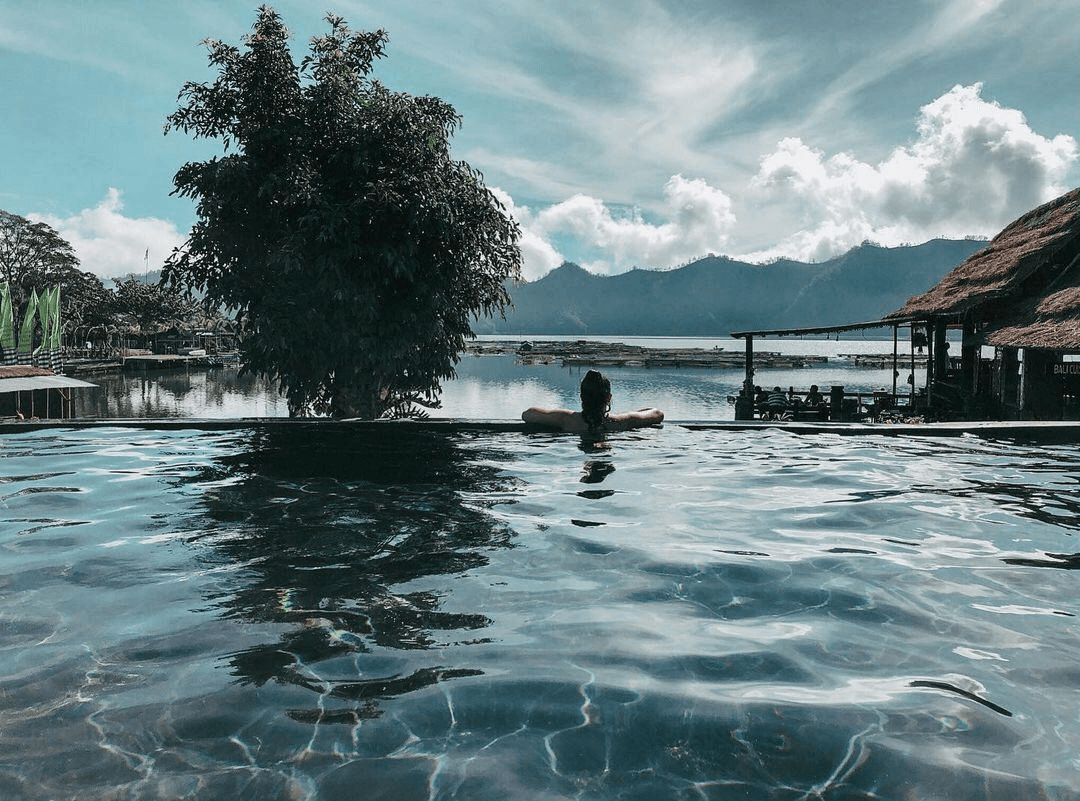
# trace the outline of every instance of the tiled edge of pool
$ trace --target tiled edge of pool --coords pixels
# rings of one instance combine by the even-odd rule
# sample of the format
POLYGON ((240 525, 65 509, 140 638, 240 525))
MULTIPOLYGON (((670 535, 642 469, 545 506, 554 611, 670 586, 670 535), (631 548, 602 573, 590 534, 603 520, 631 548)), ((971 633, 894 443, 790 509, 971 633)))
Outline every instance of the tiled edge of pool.
MULTIPOLYGON (((393 426, 452 432, 467 431, 490 432, 510 431, 541 432, 545 429, 513 420, 472 420, 445 418, 421 420, 383 420, 382 421, 272 418, 215 419, 195 418, 144 418, 98 419, 80 418, 0 422, 0 435, 52 429, 131 428, 151 430, 228 430, 260 427, 265 428, 314 426, 325 427, 340 426, 355 430, 393 426)), ((1080 421, 996 421, 907 424, 759 421, 674 421, 665 421, 665 426, 697 430, 719 430, 742 431, 761 429, 778 429, 800 435, 827 434, 839 435, 932 436, 961 436, 966 434, 988 437, 1014 437, 1072 442, 1080 440, 1080 421)))

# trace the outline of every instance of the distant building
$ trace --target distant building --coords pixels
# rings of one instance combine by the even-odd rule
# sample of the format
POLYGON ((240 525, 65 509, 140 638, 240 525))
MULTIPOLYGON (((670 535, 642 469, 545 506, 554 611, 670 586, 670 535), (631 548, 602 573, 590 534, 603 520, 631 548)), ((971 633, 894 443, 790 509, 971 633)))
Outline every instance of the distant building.
POLYGON ((927 384, 930 408, 947 408, 969 418, 1035 419, 1080 419, 1080 189, 1076 189, 1023 215, 1000 232, 987 247, 968 258, 926 293, 910 298, 904 306, 886 316, 885 322, 910 321, 914 338, 923 330, 930 353, 927 384), (961 354, 949 354, 947 342, 947 328, 963 329, 961 354))

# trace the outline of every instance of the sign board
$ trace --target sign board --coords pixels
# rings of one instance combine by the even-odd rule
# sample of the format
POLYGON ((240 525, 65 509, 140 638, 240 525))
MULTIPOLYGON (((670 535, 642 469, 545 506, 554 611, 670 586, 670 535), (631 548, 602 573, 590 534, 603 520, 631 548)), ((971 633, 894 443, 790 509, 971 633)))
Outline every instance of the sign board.
POLYGON ((1061 363, 1055 363, 1048 366, 1049 374, 1055 376, 1080 376, 1080 362, 1063 362, 1061 363))

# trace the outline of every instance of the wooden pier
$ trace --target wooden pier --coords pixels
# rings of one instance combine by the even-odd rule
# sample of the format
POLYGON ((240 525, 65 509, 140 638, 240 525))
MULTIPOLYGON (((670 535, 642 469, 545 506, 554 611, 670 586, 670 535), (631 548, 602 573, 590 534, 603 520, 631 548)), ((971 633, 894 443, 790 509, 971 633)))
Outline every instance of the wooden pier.
MULTIPOLYGON (((839 358, 851 361, 854 367, 869 369, 890 369, 893 364, 893 354, 840 354, 839 358)), ((898 355, 897 361, 898 367, 910 368, 913 363, 916 369, 926 369, 928 358, 926 354, 916 354, 912 356, 908 354, 898 355)))
POLYGON ((190 355, 166 354, 148 354, 144 355, 134 355, 123 357, 122 368, 127 371, 145 371, 153 369, 175 369, 199 364, 199 357, 190 355))
POLYGON ((94 374, 120 371, 122 364, 121 359, 110 359, 101 358, 97 359, 77 359, 63 361, 63 372, 68 375, 94 374))
POLYGON ((240 361, 237 353, 208 354, 200 352, 189 354, 142 354, 125 356, 122 361, 122 369, 129 371, 142 371, 164 369, 178 369, 188 367, 212 367, 227 364, 235 364, 240 361))

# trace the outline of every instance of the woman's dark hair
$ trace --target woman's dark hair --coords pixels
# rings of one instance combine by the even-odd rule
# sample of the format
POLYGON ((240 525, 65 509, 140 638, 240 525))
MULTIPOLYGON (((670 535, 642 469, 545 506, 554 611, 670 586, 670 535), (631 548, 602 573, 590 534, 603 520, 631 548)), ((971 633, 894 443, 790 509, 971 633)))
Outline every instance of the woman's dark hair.
POLYGON ((609 380, 596 370, 589 370, 582 379, 580 386, 580 394, 582 409, 582 416, 590 431, 596 431, 602 426, 610 407, 611 388, 609 380))

